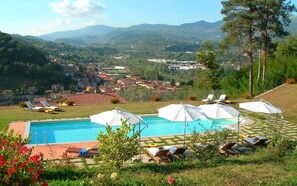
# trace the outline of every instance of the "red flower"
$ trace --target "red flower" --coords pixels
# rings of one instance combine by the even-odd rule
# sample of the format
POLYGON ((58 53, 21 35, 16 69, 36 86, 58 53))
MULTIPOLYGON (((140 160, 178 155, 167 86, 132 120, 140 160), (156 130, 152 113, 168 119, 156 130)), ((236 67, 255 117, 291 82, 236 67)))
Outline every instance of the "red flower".
POLYGON ((27 167, 26 163, 21 163, 20 166, 20 168, 25 169, 27 167))
POLYGON ((18 145, 18 143, 17 142, 13 142, 12 145, 13 147, 17 147, 18 145))
POLYGON ((32 156, 31 156, 29 160, 32 161, 33 161, 34 164, 40 164, 40 159, 39 161, 40 157, 39 155, 34 155, 32 156))
POLYGON ((19 148, 18 153, 19 154, 24 154, 28 152, 28 148, 25 146, 23 146, 19 148))
POLYGON ((173 184, 174 182, 174 178, 170 177, 169 179, 168 177, 168 184, 173 184))
POLYGON ((34 183, 38 180, 36 178, 32 178, 31 183, 34 183))
POLYGON ((43 170, 39 168, 37 171, 38 174, 42 174, 44 171, 43 170))
POLYGON ((0 159, 0 167, 5 166, 7 162, 3 159, 0 159))
POLYGON ((2 143, 4 144, 8 144, 8 141, 7 140, 3 140, 2 143))
POLYGON ((35 170, 33 168, 29 168, 28 171, 30 173, 31 173, 35 170))
POLYGON ((45 180, 41 186, 48 186, 48 184, 45 180))
POLYGON ((13 164, 17 164, 19 160, 18 159, 14 159, 9 161, 11 162, 9 163, 13 164))
POLYGON ((18 172, 17 171, 16 167, 12 167, 7 169, 7 173, 10 175, 14 173, 14 172, 18 172))

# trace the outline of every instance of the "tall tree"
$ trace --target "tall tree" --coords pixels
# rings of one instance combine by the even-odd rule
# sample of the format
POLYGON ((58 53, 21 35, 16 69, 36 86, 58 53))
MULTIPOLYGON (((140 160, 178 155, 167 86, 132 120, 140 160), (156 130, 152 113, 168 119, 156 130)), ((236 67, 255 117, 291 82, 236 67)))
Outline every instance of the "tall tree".
POLYGON ((272 38, 277 37, 281 37, 281 38, 287 35, 288 35, 288 33, 285 29, 286 25, 287 27, 291 21, 290 19, 290 15, 292 11, 296 11, 296 7, 293 5, 291 5, 291 1, 287 2, 286 1, 288 0, 257 0, 257 4, 256 9, 257 12, 259 17, 257 18, 259 19, 256 26, 258 31, 261 33, 261 38, 260 42, 264 43, 263 44, 263 74, 262 78, 263 82, 265 81, 266 77, 267 52, 268 52, 271 45, 272 38))
POLYGON ((248 56, 249 70, 249 92, 250 96, 253 96, 253 49, 255 37, 255 21, 257 17, 257 13, 255 9, 257 1, 253 0, 226 0, 222 2, 223 8, 221 12, 224 16, 223 21, 224 19, 224 24, 222 30, 227 33, 227 37, 225 38, 225 42, 230 45, 232 45, 240 47, 241 51, 248 56))
POLYGON ((198 87, 209 88, 213 90, 220 88, 219 79, 220 73, 221 75, 221 70, 219 65, 216 60, 216 53, 213 48, 213 46, 211 42, 204 42, 203 45, 204 49, 200 48, 198 50, 196 57, 197 62, 203 64, 207 69, 200 73, 199 74, 196 80, 196 84, 198 87))

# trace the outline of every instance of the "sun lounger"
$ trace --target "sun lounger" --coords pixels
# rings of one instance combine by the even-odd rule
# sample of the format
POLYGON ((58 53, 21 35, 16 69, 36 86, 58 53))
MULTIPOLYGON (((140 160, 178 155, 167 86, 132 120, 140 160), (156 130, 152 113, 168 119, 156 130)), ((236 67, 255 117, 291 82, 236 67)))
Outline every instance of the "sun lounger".
POLYGON ((214 95, 215 94, 209 94, 207 98, 202 100, 202 102, 206 102, 207 103, 211 101, 213 99, 214 95))
POLYGON ((183 158, 187 157, 186 156, 184 153, 187 149, 187 147, 180 147, 168 146, 164 146, 163 149, 169 150, 169 154, 178 159, 183 158))
POLYGON ((40 101, 40 102, 44 107, 45 108, 50 110, 59 111, 60 111, 59 107, 49 105, 47 102, 48 101, 40 101))
POLYGON ((219 98, 220 99, 215 100, 215 102, 224 102, 226 98, 226 94, 221 94, 219 98))
POLYGON ((267 139, 268 141, 268 139, 262 136, 257 136, 254 138, 244 138, 241 140, 247 144, 247 145, 252 146, 264 146, 268 144, 267 139))
POLYGON ((218 146, 218 149, 221 154, 224 154, 228 156, 231 155, 237 155, 239 152, 234 149, 233 148, 236 143, 234 142, 228 142, 230 143, 225 143, 218 146))
POLYGON ((28 108, 30 111, 34 111, 43 112, 44 110, 44 108, 42 107, 37 107, 33 105, 30 101, 26 101, 25 103, 28 108))
POLYGON ((77 157, 90 157, 99 156, 100 153, 99 153, 98 149, 94 148, 80 148, 74 147, 70 147, 66 149, 66 159, 68 155, 69 152, 70 154, 73 153, 77 154, 77 157))
POLYGON ((162 163, 160 162, 169 163, 170 161, 170 159, 168 155, 169 151, 168 149, 166 150, 167 149, 152 148, 148 148, 147 150, 147 154, 148 154, 156 161, 158 162, 156 163, 162 163))

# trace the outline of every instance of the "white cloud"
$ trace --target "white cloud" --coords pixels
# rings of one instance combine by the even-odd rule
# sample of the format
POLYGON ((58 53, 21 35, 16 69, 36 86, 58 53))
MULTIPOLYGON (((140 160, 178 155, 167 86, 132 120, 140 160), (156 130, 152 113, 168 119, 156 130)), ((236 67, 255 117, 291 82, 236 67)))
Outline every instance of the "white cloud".
POLYGON ((32 25, 25 27, 22 29, 22 33, 20 34, 26 35, 30 35, 37 36, 53 32, 60 30, 67 30, 67 27, 72 26, 72 24, 71 20, 67 19, 56 19, 46 23, 43 24, 45 25, 37 25, 39 26, 32 25))
POLYGON ((99 2, 100 1, 90 0, 76 0, 72 1, 66 0, 65 0, 58 2, 54 2, 50 3, 54 11, 63 15, 68 16, 82 17, 87 16, 100 16, 101 12, 105 9, 105 5, 99 2))
POLYGON ((84 24, 84 27, 98 25, 99 23, 100 22, 93 20, 90 21, 84 24))

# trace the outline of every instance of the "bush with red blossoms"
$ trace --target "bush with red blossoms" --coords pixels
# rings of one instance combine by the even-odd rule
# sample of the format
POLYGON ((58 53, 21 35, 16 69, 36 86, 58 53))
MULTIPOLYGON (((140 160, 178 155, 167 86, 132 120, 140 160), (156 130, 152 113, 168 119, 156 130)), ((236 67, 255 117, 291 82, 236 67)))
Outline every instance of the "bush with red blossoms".
POLYGON ((39 177, 43 172, 43 165, 42 163, 43 159, 42 155, 31 155, 32 149, 27 148, 25 145, 29 143, 29 138, 23 139, 19 134, 15 134, 12 130, 7 133, 1 132, 0 133, 0 185, 33 185, 40 182, 39 177))

